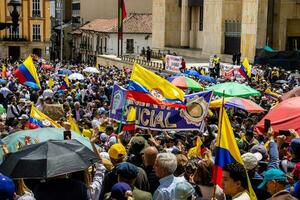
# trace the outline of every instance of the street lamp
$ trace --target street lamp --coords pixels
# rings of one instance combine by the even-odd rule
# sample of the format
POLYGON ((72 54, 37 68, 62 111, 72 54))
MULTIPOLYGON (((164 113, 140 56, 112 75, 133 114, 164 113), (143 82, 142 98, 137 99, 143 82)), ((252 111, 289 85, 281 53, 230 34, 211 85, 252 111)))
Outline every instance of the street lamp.
POLYGON ((12 23, 0 23, 0 30, 7 29, 5 28, 10 28, 11 25, 14 33, 17 29, 19 25, 18 23, 20 15, 20 11, 21 1, 19 0, 10 0, 9 4, 8 2, 8 7, 12 21, 12 23))

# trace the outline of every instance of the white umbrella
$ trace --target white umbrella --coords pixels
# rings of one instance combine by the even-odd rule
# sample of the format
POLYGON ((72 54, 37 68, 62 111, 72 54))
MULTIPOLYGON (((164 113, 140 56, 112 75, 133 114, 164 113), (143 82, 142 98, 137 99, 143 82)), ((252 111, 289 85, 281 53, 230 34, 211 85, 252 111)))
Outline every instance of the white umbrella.
POLYGON ((84 80, 85 79, 83 75, 79 73, 74 73, 72 74, 68 77, 70 81, 71 80, 84 80))
POLYGON ((7 87, 3 87, 0 89, 0 93, 3 94, 4 98, 6 98, 8 94, 12 93, 7 87))
POLYGON ((44 89, 43 95, 46 99, 46 97, 51 97, 52 98, 53 97, 53 93, 55 93, 50 89, 46 89, 45 91, 44 89))
POLYGON ((100 73, 97 68, 93 67, 88 67, 84 69, 83 72, 91 73, 95 73, 99 74, 100 73))

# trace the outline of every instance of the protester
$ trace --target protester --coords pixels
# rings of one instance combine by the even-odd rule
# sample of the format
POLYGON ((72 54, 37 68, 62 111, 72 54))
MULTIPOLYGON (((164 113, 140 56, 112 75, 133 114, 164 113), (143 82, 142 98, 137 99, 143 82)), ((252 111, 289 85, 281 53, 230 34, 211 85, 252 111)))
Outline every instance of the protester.
MULTIPOLYGON (((115 84, 125 88, 129 88, 130 80, 130 71, 127 67, 105 66, 97 65, 99 73, 93 74, 84 73, 85 63, 59 63, 57 71, 47 71, 39 67, 40 63, 36 62, 37 69, 41 84, 41 90, 36 90, 22 84, 13 76, 7 78, 7 83, 2 85, 0 92, 0 102, 5 110, 1 110, 0 126, 2 151, 5 159, 13 148, 6 144, 8 136, 17 131, 42 127, 52 127, 47 120, 41 120, 38 127, 33 126, 34 119, 30 109, 35 106, 37 110, 48 115, 51 119, 64 127, 68 131, 75 131, 91 141, 91 146, 99 161, 89 168, 75 173, 67 174, 44 180, 25 180, 15 180, 15 189, 2 191, 0 179, 0 200, 2 194, 6 194, 5 198, 34 199, 78 199, 101 200, 105 198, 112 199, 152 199, 194 199, 226 199, 225 194, 228 198, 237 199, 250 199, 250 190, 246 177, 247 173, 257 199, 290 199, 299 198, 300 190, 299 176, 300 150, 300 142, 298 133, 294 130, 288 130, 287 136, 281 135, 271 127, 266 133, 260 133, 255 127, 268 111, 274 108, 278 103, 279 96, 299 85, 299 79, 294 73, 267 66, 252 65, 251 77, 243 80, 235 68, 231 80, 248 85, 260 91, 263 96, 247 98, 265 109, 263 113, 253 113, 241 108, 226 108, 234 133, 234 138, 238 145, 243 162, 225 165, 223 169, 223 185, 214 185, 213 178, 215 165, 214 160, 217 148, 216 138, 220 130, 219 115, 218 110, 211 109, 210 115, 203 115, 204 124, 200 131, 178 131, 171 128, 166 130, 144 130, 135 127, 133 130, 123 131, 119 123, 110 118, 116 105, 113 100, 126 101, 125 97, 114 96, 113 89, 115 84), (84 80, 69 80, 69 85, 63 90, 65 75, 61 74, 63 70, 84 74, 84 80), (76 124, 69 122, 70 117, 74 120, 76 124), (267 175, 273 170, 277 172, 272 175, 267 175)), ((226 68, 216 54, 212 59, 213 66, 209 68, 209 74, 206 66, 198 68, 199 72, 206 76, 210 75, 217 83, 224 81, 220 71, 226 68)), ((144 113, 144 117, 154 115, 149 124, 165 122, 172 125, 173 119, 152 112, 144 113)), ((31 138, 26 136, 19 141, 18 148, 31 144, 35 138, 31 138)), ((236 52, 231 60, 239 66, 241 60, 241 52, 236 52)), ((148 46, 142 53, 151 62, 151 50, 148 46)), ((13 72, 15 64, 6 61, 6 69, 13 72)), ((189 77, 201 83, 204 87, 215 84, 189 77)), ((185 67, 181 72, 187 71, 187 60, 182 59, 185 67)), ((128 111, 124 109, 124 122, 128 111)), ((166 78, 174 74, 167 72, 166 78)), ((189 106, 185 112, 192 112, 189 106)), ((212 99, 218 99, 217 95, 213 95, 212 99)), ((158 76, 165 72, 157 71, 158 76)), ((10 185, 4 177, 5 184, 10 185)), ((192 103, 195 108, 199 105, 192 103)), ((148 103, 143 106, 147 109, 148 103)), ((140 122, 144 119, 136 119, 140 122)), ((225 133, 222 137, 228 137, 225 133)))
POLYGON ((156 161, 154 167, 156 174, 160 179, 159 181, 160 183, 159 187, 158 187, 153 196, 153 199, 162 200, 175 199, 175 191, 176 185, 177 183, 187 181, 182 177, 176 177, 172 174, 175 172, 177 165, 177 161, 175 155, 171 153, 158 153, 156 161))
POLYGON ((248 189, 247 176, 245 168, 239 163, 233 163, 225 166, 223 169, 222 184, 224 193, 232 198, 232 200, 250 200, 250 197, 248 193, 248 189))
POLYGON ((263 182, 257 187, 260 189, 264 189, 265 187, 267 191, 272 195, 269 199, 272 200, 283 199, 296 200, 296 198, 295 198, 285 189, 287 184, 288 184, 287 180, 287 176, 281 170, 277 169, 271 169, 265 172, 263 182))

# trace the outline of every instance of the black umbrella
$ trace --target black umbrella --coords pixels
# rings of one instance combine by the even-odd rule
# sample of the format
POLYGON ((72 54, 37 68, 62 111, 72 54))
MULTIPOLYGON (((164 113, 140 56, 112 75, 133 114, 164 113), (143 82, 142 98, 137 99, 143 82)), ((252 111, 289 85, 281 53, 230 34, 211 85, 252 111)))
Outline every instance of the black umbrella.
POLYGON ((92 151, 77 140, 50 140, 37 144, 29 145, 24 147, 17 152, 9 154, 5 161, 1 164, 0 168, 0 172, 7 176, 14 178, 46 178, 53 177, 64 174, 83 170, 87 168, 99 159, 97 157, 92 151))

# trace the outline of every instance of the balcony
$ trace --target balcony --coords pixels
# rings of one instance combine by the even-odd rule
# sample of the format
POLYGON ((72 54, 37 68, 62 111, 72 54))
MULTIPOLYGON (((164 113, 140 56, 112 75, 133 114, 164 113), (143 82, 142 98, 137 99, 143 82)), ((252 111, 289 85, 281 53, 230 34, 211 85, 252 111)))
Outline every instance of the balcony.
POLYGON ((12 41, 25 42, 29 41, 28 38, 24 37, 19 37, 17 38, 13 37, 2 37, 1 36, 0 41, 12 41))

